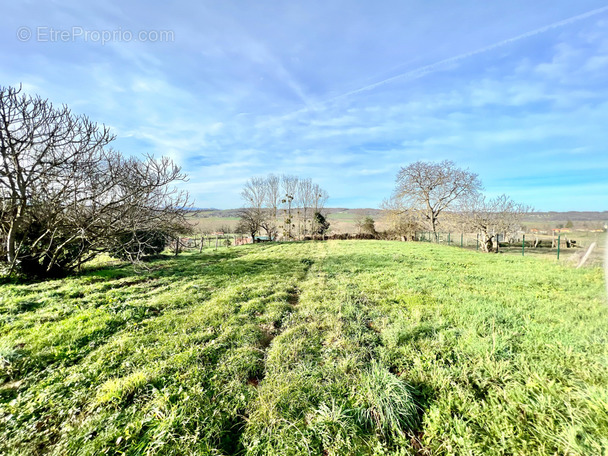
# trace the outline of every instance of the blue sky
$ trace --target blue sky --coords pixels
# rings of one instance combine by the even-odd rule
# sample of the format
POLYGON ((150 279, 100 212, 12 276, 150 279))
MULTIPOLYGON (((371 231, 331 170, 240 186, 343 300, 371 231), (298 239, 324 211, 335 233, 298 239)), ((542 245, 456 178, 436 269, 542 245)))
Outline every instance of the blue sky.
POLYGON ((191 176, 187 186, 198 207, 240 207, 240 189, 248 177, 274 172, 310 177, 330 192, 329 206, 376 207, 391 193, 399 168, 417 160, 450 160, 479 174, 488 195, 506 194, 539 210, 608 210, 608 1, 511 1, 507 2, 437 1, 327 1, 287 2, 265 1, 139 2, 129 1, 79 2, 47 1, 5 2, 0 20, 0 86, 23 84, 25 89, 110 126, 118 137, 113 146, 127 154, 170 155, 191 176), (102 43, 101 33, 113 33, 110 41, 102 43), (169 32, 166 38, 153 39, 163 31, 169 32), (151 39, 136 40, 141 31, 151 39))

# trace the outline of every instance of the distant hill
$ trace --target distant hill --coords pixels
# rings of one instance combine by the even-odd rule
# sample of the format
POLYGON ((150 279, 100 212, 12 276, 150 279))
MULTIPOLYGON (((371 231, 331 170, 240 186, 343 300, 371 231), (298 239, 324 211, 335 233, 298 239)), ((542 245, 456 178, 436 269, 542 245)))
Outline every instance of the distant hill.
POLYGON ((539 221, 543 222, 558 221, 563 221, 570 220, 574 222, 577 221, 608 221, 608 211, 597 211, 583 212, 575 211, 559 212, 552 211, 548 212, 536 212, 526 215, 526 221, 539 221))
MULTIPOLYGON (((564 212, 550 211, 548 212, 534 212, 527 215, 524 220, 531 222, 563 222, 570 220, 573 222, 592 221, 608 221, 608 211, 568 211, 564 212)), ((332 218, 353 218, 357 215, 368 215, 374 218, 380 217, 382 213, 382 209, 372 208, 345 208, 335 207, 333 208, 325 208, 324 212, 332 218)), ((203 218, 213 217, 224 218, 239 217, 239 208, 222 210, 210 208, 212 209, 196 209, 197 216, 203 218)))

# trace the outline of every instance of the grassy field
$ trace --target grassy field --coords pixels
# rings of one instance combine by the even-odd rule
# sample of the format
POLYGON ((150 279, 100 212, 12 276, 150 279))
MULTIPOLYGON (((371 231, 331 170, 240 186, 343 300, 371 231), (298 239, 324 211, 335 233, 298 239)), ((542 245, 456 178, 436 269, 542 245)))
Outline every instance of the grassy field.
POLYGON ((579 270, 544 259, 488 254, 443 245, 372 241, 336 241, 330 242, 247 245, 150 262, 148 271, 120 265, 91 270, 77 277, 40 283, 0 285, 0 454, 112 455, 207 455, 236 454, 259 455, 407 455, 479 454, 514 455, 608 455, 608 313, 603 271, 598 266, 579 270))
POLYGON ((194 217, 188 221, 193 225, 193 233, 197 234, 201 232, 206 233, 215 232, 228 229, 228 232, 233 232, 238 224, 238 217, 206 217, 202 218, 194 217))

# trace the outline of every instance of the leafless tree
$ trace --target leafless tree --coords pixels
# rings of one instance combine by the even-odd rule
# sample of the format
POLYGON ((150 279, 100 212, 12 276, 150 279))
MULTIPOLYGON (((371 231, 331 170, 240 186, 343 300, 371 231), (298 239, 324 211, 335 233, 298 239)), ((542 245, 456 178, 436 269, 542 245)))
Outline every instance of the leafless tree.
POLYGON ((420 214, 433 232, 437 241, 437 227, 440 214, 460 199, 473 195, 479 191, 481 184, 476 174, 459 168, 451 161, 445 160, 439 163, 434 163, 419 161, 402 168, 399 172, 397 178, 397 184, 394 197, 400 200, 403 210, 415 211, 420 214))
POLYGON ((262 216, 260 220, 260 226, 264 231, 269 240, 272 241, 276 240, 278 233, 277 225, 276 220, 268 209, 263 211, 262 216))
POLYGON ((315 213, 322 212, 329 197, 329 195, 326 190, 322 189, 318 184, 313 184, 313 205, 315 213))
MULTIPOLYGON (((109 232, 105 235, 114 251, 123 251, 123 256, 132 261, 139 261, 143 255, 153 250, 153 244, 159 247, 158 240, 163 237, 175 240, 177 253, 179 250, 180 236, 191 232, 191 226, 185 220, 185 210, 187 203, 187 194, 170 185, 177 180, 185 180, 186 176, 181 171, 167 156, 155 161, 150 155, 143 160, 131 158, 123 159, 117 154, 114 163, 120 171, 121 178, 117 185, 117 191, 113 194, 114 202, 122 200, 129 203, 118 205, 118 212, 109 204, 110 212, 118 213, 119 218, 112 221, 109 232), (124 242, 125 235, 131 238, 132 242, 124 242)), ((97 206, 99 220, 103 220, 105 208, 97 206)))
POLYGON ((530 207, 513 201, 505 194, 489 199, 482 195, 478 195, 465 202, 463 206, 462 216, 466 224, 470 230, 478 232, 482 236, 481 243, 482 249, 487 252, 492 252, 495 247, 498 252, 497 235, 504 234, 508 235, 516 232, 521 229, 521 223, 524 216, 531 211, 530 207))
POLYGON ((319 220, 325 221, 325 215, 323 214, 323 210, 327 201, 329 197, 329 194, 317 184, 313 184, 312 192, 313 214, 312 225, 312 229, 313 233, 318 232, 320 228, 322 228, 319 224, 319 220), (321 215, 323 217, 318 217, 317 214, 321 215))
POLYGON ((251 177, 246 183, 241 193, 242 198, 245 202, 246 207, 240 212, 240 221, 239 228, 250 234, 255 242, 255 236, 260 229, 265 216, 265 207, 267 191, 266 182, 264 178, 258 177, 251 177))
POLYGON ((279 209, 281 205, 281 178, 273 174, 269 174, 264 180, 265 192, 265 198, 266 216, 263 221, 262 227, 272 241, 277 238, 278 232, 279 209))
POLYGON ((241 219, 245 226, 249 227, 247 232, 250 232, 255 227, 257 232, 262 228, 270 240, 274 240, 277 234, 276 221, 274 214, 277 210, 277 206, 272 207, 272 205, 277 203, 275 185, 277 180, 272 175, 267 178, 255 177, 248 180, 242 192, 242 196, 246 204, 246 209, 241 214, 241 219))
POLYGON ((281 192, 281 178, 273 174, 269 174, 265 180, 265 185, 266 189, 265 193, 266 199, 266 207, 270 209, 275 220, 278 218, 278 210, 281 204, 282 197, 281 192))
POLYGON ((289 175, 282 175, 281 182, 283 193, 283 197, 282 202, 285 206, 286 216, 284 219, 284 234, 291 240, 293 236, 294 221, 292 212, 292 208, 297 196, 299 178, 297 176, 289 175))
POLYGON ((239 233, 248 233, 251 237, 254 243, 256 239, 256 235, 262 227, 261 225, 263 221, 263 212, 257 208, 247 207, 249 208, 244 208, 239 211, 239 216, 240 218, 236 230, 239 233))
POLYGON ((264 230, 270 239, 276 239, 279 234, 278 229, 282 221, 283 232, 282 237, 291 239, 315 232, 317 218, 313 216, 322 209, 328 197, 327 192, 322 189, 309 178, 303 179, 293 175, 282 175, 278 176, 270 174, 266 177, 257 177, 249 179, 242 190, 242 195, 247 210, 245 214, 241 214, 243 219, 247 219, 250 227, 256 226, 256 230, 264 230))
POLYGON ((251 177, 246 183, 241 193, 243 199, 248 207, 253 208, 260 211, 264 208, 266 200, 266 184, 264 178, 256 177, 251 177))
POLYGON ((308 227, 312 214, 312 207, 314 203, 314 185, 311 179, 307 178, 308 179, 300 179, 298 189, 298 195, 299 206, 301 206, 302 214, 302 222, 303 230, 302 235, 306 236, 310 231, 308 227))
POLYGON ((357 233, 361 235, 361 231, 364 224, 365 214, 361 213, 357 213, 355 216, 354 220, 354 224, 357 229, 357 233))
POLYGON ((0 234, 3 239, 2 261, 12 272, 17 266, 23 273, 44 276, 69 272, 101 252, 114 250, 129 232, 136 238, 129 246, 144 245, 150 241, 143 233, 150 230, 169 232, 183 226, 187 195, 170 186, 176 181, 185 179, 179 168, 167 159, 155 160, 149 156, 142 160, 127 158, 107 146, 115 138, 105 126, 99 126, 83 116, 75 116, 65 105, 57 109, 47 100, 22 94, 20 88, 0 88, 0 234))
POLYGON ((382 202, 381 208, 383 209, 383 218, 388 228, 388 235, 395 238, 405 241, 414 239, 417 231, 422 231, 422 223, 419 211, 407 209, 403 207, 399 199, 390 198, 382 202))

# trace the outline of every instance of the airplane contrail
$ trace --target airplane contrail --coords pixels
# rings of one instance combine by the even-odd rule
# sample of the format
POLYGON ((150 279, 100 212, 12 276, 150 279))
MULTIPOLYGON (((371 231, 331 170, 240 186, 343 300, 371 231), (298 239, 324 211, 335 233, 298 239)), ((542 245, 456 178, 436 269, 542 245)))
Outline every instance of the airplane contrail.
MULTIPOLYGON (((498 48, 548 31, 554 29, 559 28, 608 11, 608 5, 562 20, 490 45, 427 65, 385 79, 341 94, 313 104, 313 106, 306 106, 291 112, 274 118, 270 122, 274 122, 278 120, 286 120, 294 117, 301 113, 319 110, 329 103, 367 91, 371 90, 394 81, 403 79, 408 80, 413 80, 441 70, 446 65, 454 63, 498 48)), ((270 121, 266 121, 261 124, 266 124, 270 121)))
POLYGON ((579 21, 608 11, 608 6, 586 12, 539 28, 496 43, 465 53, 414 69, 359 88, 331 98, 325 102, 329 102, 374 89, 378 87, 400 79, 413 80, 435 72, 440 70, 443 66, 463 60, 473 56, 487 52, 495 49, 548 31, 553 29, 562 27, 579 21))

